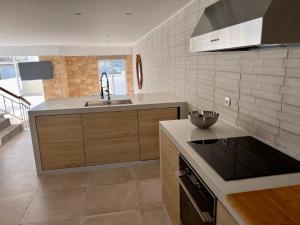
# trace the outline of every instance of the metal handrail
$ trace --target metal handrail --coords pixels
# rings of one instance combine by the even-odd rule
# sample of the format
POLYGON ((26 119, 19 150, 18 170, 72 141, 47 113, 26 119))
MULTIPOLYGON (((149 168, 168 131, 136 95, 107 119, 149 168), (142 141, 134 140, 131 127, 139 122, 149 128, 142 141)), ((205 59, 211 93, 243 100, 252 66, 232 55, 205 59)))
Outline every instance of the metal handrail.
POLYGON ((11 95, 11 96, 20 100, 24 102, 29 106, 31 105, 31 103, 21 96, 19 96, 1 87, 0 86, 0 91, 2 91, 6 93, 7 94, 11 95))
POLYGON ((18 99, 16 100, 15 100, 7 96, 0 93, 0 97, 2 97, 3 105, 4 108, 0 108, 0 111, 11 116, 12 117, 17 119, 21 121, 24 127, 25 127, 29 126, 28 117, 28 113, 27 113, 30 108, 31 103, 25 99, 21 96, 16 95, 13 93, 1 87, 0 86, 0 91, 2 91, 7 94, 14 98, 18 99), (11 112, 9 109, 9 103, 11 104, 10 106, 12 110, 11 112), (18 113, 19 111, 19 115, 18 113))

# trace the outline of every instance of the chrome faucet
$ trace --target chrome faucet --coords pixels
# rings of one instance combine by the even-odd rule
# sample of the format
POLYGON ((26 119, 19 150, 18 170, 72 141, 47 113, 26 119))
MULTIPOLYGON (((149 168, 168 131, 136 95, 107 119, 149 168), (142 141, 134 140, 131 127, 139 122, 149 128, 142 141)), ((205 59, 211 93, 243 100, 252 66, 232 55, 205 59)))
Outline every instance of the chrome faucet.
POLYGON ((101 75, 100 79, 101 87, 100 93, 101 97, 101 99, 104 99, 103 83, 102 80, 103 80, 103 76, 106 76, 107 86, 106 84, 106 88, 105 92, 106 90, 108 97, 108 102, 112 101, 111 100, 111 98, 109 88, 109 82, 108 78, 107 73, 103 72, 101 75))

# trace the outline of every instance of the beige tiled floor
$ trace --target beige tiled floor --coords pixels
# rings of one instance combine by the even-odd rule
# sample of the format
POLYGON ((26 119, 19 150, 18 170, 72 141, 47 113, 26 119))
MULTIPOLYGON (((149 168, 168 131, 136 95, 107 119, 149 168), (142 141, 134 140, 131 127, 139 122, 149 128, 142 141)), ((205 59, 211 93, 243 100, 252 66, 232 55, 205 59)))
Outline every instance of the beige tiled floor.
POLYGON ((169 221, 162 207, 161 187, 159 163, 111 169, 102 169, 97 171, 44 176, 38 178, 35 174, 35 169, 30 134, 27 130, 5 145, 0 148, 0 225, 170 225, 169 221))

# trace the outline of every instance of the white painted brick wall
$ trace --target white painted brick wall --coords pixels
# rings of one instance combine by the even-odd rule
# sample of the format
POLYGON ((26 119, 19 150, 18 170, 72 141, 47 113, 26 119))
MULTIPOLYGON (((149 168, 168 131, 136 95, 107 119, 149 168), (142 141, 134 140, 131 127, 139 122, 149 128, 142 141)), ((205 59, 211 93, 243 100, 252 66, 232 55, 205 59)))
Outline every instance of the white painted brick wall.
MULTIPOLYGON (((220 112, 221 117, 247 130, 257 137, 277 147, 281 150, 294 157, 300 159, 300 47, 280 47, 260 49, 253 49, 246 51, 189 53, 189 38, 205 7, 218 0, 194 0, 194 2, 168 20, 136 45, 133 50, 134 55, 138 53, 142 56, 144 72, 144 86, 142 91, 138 91, 135 79, 135 92, 159 92, 168 91, 174 94, 180 99, 187 101, 190 109, 214 110, 220 112), (230 108, 224 106, 224 96, 232 97, 232 104, 230 108)), ((135 72, 135 62, 133 64, 135 72)))

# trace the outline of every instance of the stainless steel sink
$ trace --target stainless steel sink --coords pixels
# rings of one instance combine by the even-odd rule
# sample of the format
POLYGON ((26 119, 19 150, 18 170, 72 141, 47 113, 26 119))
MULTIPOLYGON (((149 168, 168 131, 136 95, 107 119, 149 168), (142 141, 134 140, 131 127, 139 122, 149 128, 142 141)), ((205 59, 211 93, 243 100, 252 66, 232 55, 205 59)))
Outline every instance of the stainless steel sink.
POLYGON ((132 104, 132 103, 131 99, 122 99, 118 100, 113 100, 109 101, 105 100, 93 101, 89 101, 85 103, 85 107, 91 107, 100 106, 117 105, 132 104))

